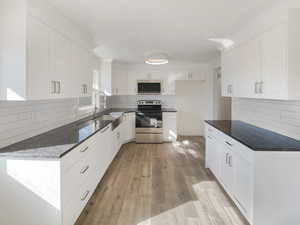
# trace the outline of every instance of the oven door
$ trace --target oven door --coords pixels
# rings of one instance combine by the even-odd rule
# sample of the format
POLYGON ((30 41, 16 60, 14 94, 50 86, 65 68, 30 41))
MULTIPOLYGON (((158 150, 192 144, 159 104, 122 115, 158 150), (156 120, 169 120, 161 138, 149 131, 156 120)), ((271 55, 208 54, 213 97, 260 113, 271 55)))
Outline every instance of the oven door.
POLYGON ((161 129, 163 125, 162 122, 162 113, 160 110, 159 112, 155 111, 140 111, 136 113, 136 128, 152 128, 154 129, 159 128, 161 129))

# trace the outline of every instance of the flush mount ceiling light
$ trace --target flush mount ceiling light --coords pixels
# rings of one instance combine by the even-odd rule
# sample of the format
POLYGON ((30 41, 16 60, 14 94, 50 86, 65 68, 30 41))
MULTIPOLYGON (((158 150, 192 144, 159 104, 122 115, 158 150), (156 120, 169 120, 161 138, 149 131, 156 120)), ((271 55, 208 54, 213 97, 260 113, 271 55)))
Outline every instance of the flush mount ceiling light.
POLYGON ((145 63, 147 64, 154 65, 162 65, 167 64, 169 63, 168 59, 168 55, 164 53, 153 53, 146 55, 145 59, 145 63))

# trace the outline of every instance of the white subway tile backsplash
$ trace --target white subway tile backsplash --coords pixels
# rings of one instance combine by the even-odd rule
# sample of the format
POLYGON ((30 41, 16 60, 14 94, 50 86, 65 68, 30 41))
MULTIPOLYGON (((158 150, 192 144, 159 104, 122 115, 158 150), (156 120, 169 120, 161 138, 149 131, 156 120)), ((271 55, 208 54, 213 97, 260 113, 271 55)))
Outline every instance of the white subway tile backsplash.
POLYGON ((287 136, 300 140, 300 101, 288 101, 270 100, 250 99, 234 98, 232 102, 232 119, 237 120, 241 120, 248 123, 264 128, 269 129, 287 136))
POLYGON ((92 109, 88 108, 84 110, 79 110, 81 102, 74 98, 74 99, 47 100, 35 101, 13 102, 0 101, 0 148, 48 131, 85 117, 91 114, 92 109))

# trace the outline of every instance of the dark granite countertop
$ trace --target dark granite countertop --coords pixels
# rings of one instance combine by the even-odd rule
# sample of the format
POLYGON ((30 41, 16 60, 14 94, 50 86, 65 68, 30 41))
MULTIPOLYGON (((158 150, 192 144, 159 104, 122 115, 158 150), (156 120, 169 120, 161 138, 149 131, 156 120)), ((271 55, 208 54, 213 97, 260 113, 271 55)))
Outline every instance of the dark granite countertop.
POLYGON ((0 157, 24 158, 55 159, 61 158, 63 156, 93 135, 111 123, 111 121, 103 120, 101 119, 100 114, 97 119, 93 119, 90 117, 84 119, 55 129, 31 138, 25 140, 1 149, 0 150, 0 157))
MULTIPOLYGON (((59 159, 93 135, 111 123, 111 121, 103 120, 101 118, 102 115, 108 114, 111 112, 122 112, 124 113, 135 112, 138 110, 135 108, 112 108, 98 114, 96 119, 93 119, 91 116, 55 129, 51 130, 47 132, 33 137, 9 146, 0 149, 0 157, 25 158, 48 159, 59 159)), ((176 112, 176 109, 164 109, 163 112, 176 112)))
POLYGON ((280 134, 271 131, 266 129, 260 128, 244 122, 234 120, 230 121, 222 120, 216 121, 204 121, 207 123, 229 136, 241 143, 245 145, 255 151, 300 151, 300 141, 296 140, 280 134))

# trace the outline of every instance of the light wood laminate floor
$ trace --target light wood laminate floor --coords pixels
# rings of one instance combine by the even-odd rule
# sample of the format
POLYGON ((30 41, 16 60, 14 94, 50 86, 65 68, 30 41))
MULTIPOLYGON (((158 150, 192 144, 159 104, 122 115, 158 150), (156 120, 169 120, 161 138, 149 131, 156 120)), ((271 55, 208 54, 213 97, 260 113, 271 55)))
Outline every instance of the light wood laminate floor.
POLYGON ((132 143, 124 145, 99 185, 95 193, 92 197, 87 206, 75 225, 247 225, 237 209, 225 194, 209 171, 205 169, 204 162, 204 140, 200 137, 181 137, 178 142, 167 144, 138 144, 132 143))

